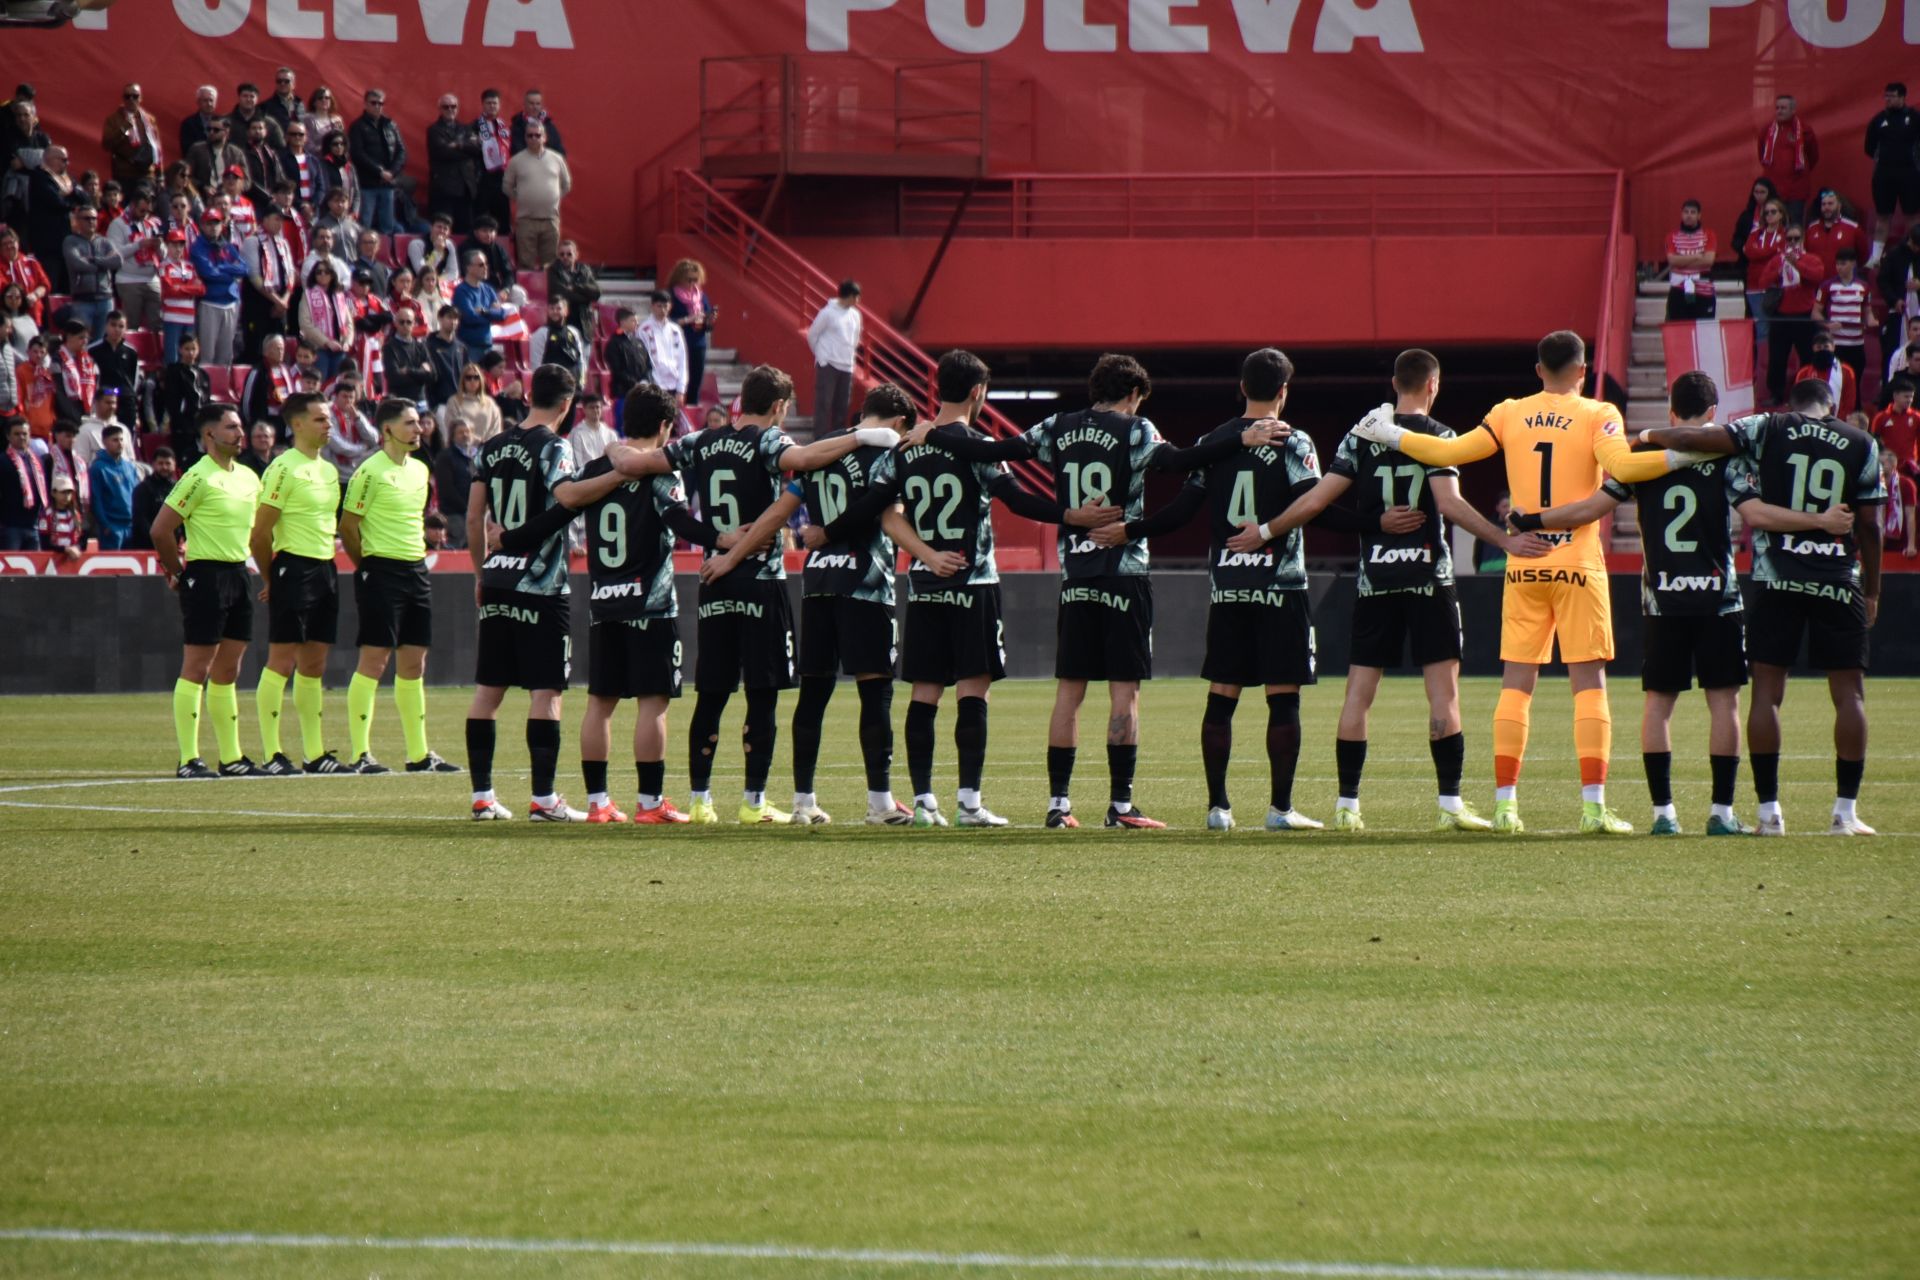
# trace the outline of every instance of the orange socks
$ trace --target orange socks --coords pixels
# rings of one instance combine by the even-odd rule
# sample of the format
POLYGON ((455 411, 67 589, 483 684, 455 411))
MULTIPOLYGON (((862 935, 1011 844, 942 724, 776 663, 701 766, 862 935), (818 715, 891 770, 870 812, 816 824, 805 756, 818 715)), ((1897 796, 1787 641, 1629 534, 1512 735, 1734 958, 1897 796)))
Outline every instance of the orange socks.
POLYGON ((1583 787, 1601 786, 1606 782, 1611 745, 1611 720, 1608 699, 1604 689, 1592 689, 1574 693, 1574 738, 1583 787))
POLYGON ((1509 788, 1516 786, 1525 752, 1529 730, 1532 695, 1518 690, 1502 688, 1493 720, 1494 767, 1496 787, 1509 788))

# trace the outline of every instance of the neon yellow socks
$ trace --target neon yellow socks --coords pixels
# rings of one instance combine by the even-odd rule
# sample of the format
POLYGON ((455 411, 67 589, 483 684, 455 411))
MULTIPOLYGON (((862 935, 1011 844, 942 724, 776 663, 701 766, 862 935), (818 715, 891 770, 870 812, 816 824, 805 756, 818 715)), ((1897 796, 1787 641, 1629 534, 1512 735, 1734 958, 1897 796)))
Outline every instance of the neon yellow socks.
POLYGON ((214 734, 219 755, 219 763, 223 765, 241 759, 237 690, 234 684, 221 684, 210 681, 206 687, 206 709, 214 734))
POLYGON ((355 761, 371 752, 369 746, 378 685, 378 681, 356 671, 349 683, 347 694, 349 717, 350 758, 355 761))
POLYGON ((299 718, 304 760, 313 761, 325 754, 323 719, 323 685, 320 678, 296 674, 293 678, 293 699, 299 718))
POLYGON ((172 704, 178 749, 182 766, 199 756, 199 730, 201 685, 179 678, 174 687, 172 704))
POLYGON ((283 709, 287 678, 269 668, 263 667, 256 690, 256 707, 260 726, 263 756, 266 761, 281 754, 280 718, 283 709))
POLYGON ((394 683, 394 696, 402 727, 408 762, 417 762, 429 754, 426 726, 426 697, 423 679, 407 679, 396 676, 394 683))

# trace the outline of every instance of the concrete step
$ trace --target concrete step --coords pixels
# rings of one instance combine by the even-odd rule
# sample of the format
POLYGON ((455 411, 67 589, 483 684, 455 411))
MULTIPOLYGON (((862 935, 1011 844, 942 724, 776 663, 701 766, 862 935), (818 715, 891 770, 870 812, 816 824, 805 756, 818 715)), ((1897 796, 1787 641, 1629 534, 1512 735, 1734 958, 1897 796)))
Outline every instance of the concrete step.
MULTIPOLYGON (((1639 281, 1636 292, 1641 296, 1656 296, 1664 299, 1671 286, 1664 274, 1653 278, 1639 281)), ((1744 281, 1740 279, 1717 279, 1713 282, 1717 296, 1723 299, 1729 296, 1741 296, 1744 292, 1744 281)))
MULTIPOLYGON (((1666 322, 1666 296, 1664 292, 1656 297, 1642 295, 1635 298, 1635 327, 1648 326, 1656 327, 1666 322)), ((1747 316, 1744 296, 1739 294, 1727 296, 1717 296, 1716 319, 1741 319, 1747 316)))
POLYGON ((1649 330, 1636 329, 1632 336, 1632 360, 1635 365, 1658 365, 1664 367, 1665 353, 1660 334, 1657 329, 1649 330))
POLYGON ((1629 397, 1632 402, 1646 398, 1664 399, 1668 391, 1668 387, 1664 366, 1646 365, 1635 365, 1630 370, 1628 384, 1629 397))

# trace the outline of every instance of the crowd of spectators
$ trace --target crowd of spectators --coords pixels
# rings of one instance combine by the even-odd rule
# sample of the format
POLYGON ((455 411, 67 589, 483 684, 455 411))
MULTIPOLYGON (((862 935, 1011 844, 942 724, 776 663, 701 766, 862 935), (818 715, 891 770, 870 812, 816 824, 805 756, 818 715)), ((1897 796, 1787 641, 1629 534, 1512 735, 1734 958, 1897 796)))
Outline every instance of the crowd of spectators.
POLYGON ((1724 251, 1698 200, 1687 200, 1665 246, 1669 321, 1712 319, 1717 313, 1714 272, 1739 278, 1753 324, 1754 360, 1762 408, 1783 407, 1791 380, 1822 379, 1830 383, 1842 418, 1860 413, 1902 477, 1920 476, 1915 431, 1903 428, 1920 376, 1920 262, 1920 110, 1907 106, 1905 84, 1887 84, 1881 111, 1867 123, 1863 147, 1873 162, 1869 198, 1873 214, 1871 236, 1862 231, 1862 207, 1846 193, 1820 183, 1821 141, 1790 95, 1781 95, 1755 140, 1759 169, 1724 251))
POLYGON ((279 409, 297 391, 327 394, 335 426, 325 453, 344 479, 378 443, 370 405, 387 394, 414 400, 433 427, 424 446, 449 536, 459 544, 472 460, 481 443, 527 414, 526 373, 545 360, 568 365, 589 389, 570 440, 575 450, 605 452, 626 391, 653 380, 687 404, 687 427, 699 419, 708 339, 717 318, 700 262, 680 261, 643 311, 603 303, 601 281, 562 226, 574 180, 560 128, 534 88, 510 117, 496 88, 481 93, 479 116, 464 117, 458 95, 445 92, 416 152, 381 87, 365 91, 358 116, 346 119, 327 85, 302 96, 294 71, 279 68, 270 95, 243 81, 227 107, 217 86, 200 85, 176 130, 163 126, 140 83, 128 83, 100 129, 109 177, 71 171, 69 150, 42 127, 35 89, 22 84, 0 108, 0 417, 11 465, 0 470, 0 549, 122 546, 146 527, 137 510, 199 456, 193 427, 201 407, 217 399, 239 405, 250 434, 241 462, 260 471, 290 440, 279 409))

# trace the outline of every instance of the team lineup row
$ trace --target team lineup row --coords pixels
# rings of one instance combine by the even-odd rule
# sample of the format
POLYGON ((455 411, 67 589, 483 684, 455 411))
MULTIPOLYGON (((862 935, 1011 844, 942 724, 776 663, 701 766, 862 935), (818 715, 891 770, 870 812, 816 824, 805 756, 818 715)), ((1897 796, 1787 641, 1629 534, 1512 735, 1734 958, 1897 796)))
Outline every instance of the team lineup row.
MULTIPOLYGON (((1260 685, 1268 701, 1269 831, 1320 828, 1292 806, 1301 691, 1316 675, 1301 526, 1310 521, 1358 535, 1360 552, 1349 678, 1337 736, 1336 829, 1358 830, 1368 711, 1383 672, 1410 658, 1425 674, 1440 828, 1522 832, 1516 793, 1538 669, 1558 647, 1573 684, 1584 833, 1629 833, 1604 800, 1612 733, 1603 672, 1614 646, 1597 520, 1618 501, 1637 500, 1648 536, 1643 598, 1648 630, 1643 747, 1657 833, 1676 833, 1666 727, 1678 696, 1699 678, 1712 715, 1713 835, 1750 832, 1732 810, 1739 749, 1738 691, 1752 662, 1755 697, 1748 728, 1762 835, 1785 833, 1778 803, 1779 700, 1804 635, 1836 701, 1836 834, 1870 834, 1854 811, 1865 754, 1864 667, 1879 578, 1879 469, 1872 439, 1837 422, 1810 381, 1790 412, 1714 426, 1717 390, 1701 373, 1675 382, 1670 427, 1630 450, 1615 408, 1578 395, 1587 367, 1578 336, 1556 332, 1539 344, 1540 393, 1495 406, 1475 429, 1458 436, 1430 416, 1440 385, 1438 360, 1415 349, 1396 360, 1394 396, 1345 436, 1323 475, 1312 440, 1282 422, 1293 364, 1273 348, 1249 354, 1239 374, 1245 412, 1182 450, 1139 414, 1152 383, 1133 358, 1103 355, 1090 376, 1090 405, 997 441, 974 428, 990 381, 985 363, 959 350, 939 361, 937 414, 917 426, 912 399, 892 385, 868 393, 860 425, 799 446, 782 430, 793 384, 765 365, 749 373, 736 422, 668 442, 672 397, 644 384, 626 399, 623 442, 577 474, 560 433, 576 388, 564 368, 536 370, 529 419, 481 449, 468 514, 479 617, 477 687, 465 726, 475 819, 511 818, 490 785, 498 714, 508 688, 528 689, 533 821, 718 822, 710 785, 721 712, 745 686, 743 823, 826 823, 812 784, 836 678, 855 680, 871 824, 948 826, 932 784, 939 704, 956 690, 957 824, 1005 826, 982 802, 990 689, 1005 667, 990 504, 1058 526, 1061 578, 1046 826, 1077 828, 1070 792, 1086 685, 1107 683, 1108 827, 1160 828, 1133 800, 1140 682, 1152 676, 1148 539, 1207 511, 1212 533, 1202 744, 1212 830, 1236 825, 1225 782, 1240 691, 1260 685), (1445 521, 1508 550, 1501 637, 1505 676, 1494 725, 1495 807, 1488 821, 1463 800, 1458 680, 1461 634, 1445 521), (575 811, 556 792, 561 697, 570 680, 567 525, 585 516, 590 594, 589 700, 580 742, 589 808, 575 811), (703 546, 686 812, 665 797, 666 712, 683 679, 672 551, 678 537, 703 546), (1455 466, 1503 453, 1516 512, 1513 529, 1496 528, 1461 499, 1455 466), (637 808, 629 818, 608 795, 611 718, 624 699, 636 699, 637 808), (797 686, 790 813, 766 800, 779 691, 797 686), (1755 529, 1756 622, 1750 647, 1732 558, 1731 511, 1755 529), (779 532, 802 504, 809 515, 797 646, 779 532), (896 802, 891 787, 895 672, 912 687, 904 728, 914 803, 896 802), (1143 508, 1147 472, 1184 472, 1179 498, 1151 514, 1143 508), (1032 458, 1052 474, 1053 499, 1021 487, 1004 464, 1032 458), (911 557, 903 636, 894 627, 897 552, 911 557)), ((397 660, 395 695, 412 771, 458 772, 427 746, 423 670, 432 635, 422 526, 428 488, 413 405, 390 400, 377 411, 383 446, 341 491, 318 451, 328 425, 318 398, 294 397, 284 412, 295 442, 260 481, 232 462, 242 443, 237 414, 216 406, 201 423, 207 455, 180 481, 153 531, 183 611, 186 652, 174 702, 183 778, 302 773, 278 742, 284 691, 292 683, 308 772, 387 772, 367 751, 378 679, 397 660), (361 658, 348 690, 351 764, 325 750, 319 677, 336 631, 335 508, 339 538, 353 561, 361 658), (258 691, 264 765, 240 753, 235 678, 253 623, 248 553, 265 573, 271 644, 258 691), (201 687, 221 753, 217 771, 198 757, 201 687)))

